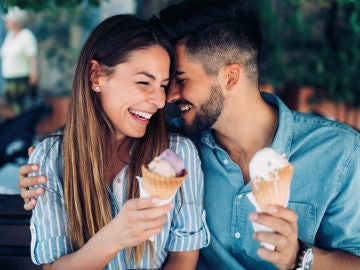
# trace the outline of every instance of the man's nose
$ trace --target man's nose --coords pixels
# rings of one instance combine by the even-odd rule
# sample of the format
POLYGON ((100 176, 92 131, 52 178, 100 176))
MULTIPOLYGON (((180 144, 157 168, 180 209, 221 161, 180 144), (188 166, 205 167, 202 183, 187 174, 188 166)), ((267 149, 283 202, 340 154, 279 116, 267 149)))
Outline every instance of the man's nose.
POLYGON ((169 102, 170 103, 180 99, 180 88, 176 82, 173 82, 170 87, 167 94, 167 102, 169 102))

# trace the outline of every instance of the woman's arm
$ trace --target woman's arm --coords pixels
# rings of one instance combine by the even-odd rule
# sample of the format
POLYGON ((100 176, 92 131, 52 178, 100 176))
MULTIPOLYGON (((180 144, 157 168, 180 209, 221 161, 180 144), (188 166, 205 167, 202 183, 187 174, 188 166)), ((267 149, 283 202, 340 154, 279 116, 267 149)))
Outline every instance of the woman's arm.
MULTIPOLYGON (((119 251, 127 247, 132 247, 161 232, 163 228, 163 224, 166 220, 166 214, 171 208, 170 204, 154 207, 160 200, 152 198, 147 198, 143 199, 135 199, 127 201, 122 208, 120 212, 109 224, 104 227, 97 233, 79 250, 61 257, 51 264, 44 264, 42 269, 103 269, 116 255, 119 251)), ((189 268, 179 268, 182 269, 191 269, 189 268)), ((168 268, 172 270, 177 268, 168 268)))
POLYGON ((119 213, 106 225, 88 240, 86 244, 81 247, 77 250, 73 249, 70 242, 67 223, 68 217, 65 206, 62 183, 58 170, 61 169, 58 161, 59 157, 58 152, 59 151, 54 138, 48 138, 39 144, 30 157, 29 162, 39 164, 40 169, 37 174, 41 174, 46 175, 48 180, 43 186, 46 191, 43 196, 38 197, 37 204, 33 211, 30 227, 31 227, 32 243, 31 247, 32 259, 36 264, 45 265, 44 269, 103 269, 114 257, 119 251, 128 247, 132 247, 144 242, 149 238, 159 233, 163 228, 163 224, 167 219, 166 214, 172 208, 171 204, 156 206, 159 202, 158 198, 140 198, 129 200, 123 205, 119 213))
POLYGON ((37 85, 38 81, 38 61, 36 56, 31 56, 33 57, 29 57, 30 68, 29 83, 32 87, 33 86, 37 85))
POLYGON ((173 270, 184 269, 188 270, 195 269, 196 267, 199 254, 199 250, 193 250, 195 251, 177 252, 170 252, 169 254, 166 262, 162 268, 162 270, 173 270))

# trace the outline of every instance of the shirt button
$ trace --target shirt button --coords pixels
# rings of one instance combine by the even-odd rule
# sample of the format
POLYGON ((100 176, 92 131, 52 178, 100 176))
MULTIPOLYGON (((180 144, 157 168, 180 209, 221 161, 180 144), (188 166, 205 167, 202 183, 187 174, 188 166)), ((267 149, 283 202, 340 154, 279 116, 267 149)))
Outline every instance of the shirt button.
POLYGON ((227 159, 224 159, 223 162, 226 166, 229 162, 227 159))
POLYGON ((236 239, 240 238, 240 233, 238 232, 235 233, 235 238, 238 238, 236 239))
POLYGON ((236 197, 239 199, 241 199, 243 196, 243 194, 240 194, 236 197))

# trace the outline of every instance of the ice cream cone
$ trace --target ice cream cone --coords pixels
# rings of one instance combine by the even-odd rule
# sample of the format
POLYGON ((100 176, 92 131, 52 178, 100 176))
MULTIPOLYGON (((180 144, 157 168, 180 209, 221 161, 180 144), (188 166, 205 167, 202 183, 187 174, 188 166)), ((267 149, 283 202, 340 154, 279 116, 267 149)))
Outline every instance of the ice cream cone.
POLYGON ((286 206, 289 198, 291 180, 292 180, 293 169, 293 165, 290 164, 282 168, 275 170, 269 174, 270 176, 267 180, 257 176, 253 179, 251 179, 251 183, 252 191, 261 210, 265 211, 268 205, 275 205, 286 206))
POLYGON ((165 177, 151 171, 147 167, 147 165, 142 165, 142 188, 151 196, 156 196, 162 200, 166 200, 171 198, 176 192, 179 188, 187 176, 186 170, 184 170, 182 175, 177 177, 165 177))

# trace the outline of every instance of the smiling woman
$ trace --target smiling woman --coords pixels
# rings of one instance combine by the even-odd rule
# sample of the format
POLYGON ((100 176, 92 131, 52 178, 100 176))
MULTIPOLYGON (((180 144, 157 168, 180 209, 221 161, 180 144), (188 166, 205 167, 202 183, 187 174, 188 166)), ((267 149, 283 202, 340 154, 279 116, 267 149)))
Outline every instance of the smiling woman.
POLYGON ((195 269, 199 249, 207 244, 207 236, 202 216, 203 177, 196 148, 189 139, 176 134, 166 132, 163 108, 165 103, 165 93, 174 71, 174 50, 153 24, 130 15, 116 15, 105 20, 92 32, 81 52, 75 74, 65 127, 37 145, 28 162, 39 164, 41 169, 32 176, 43 175, 49 180, 41 186, 46 193, 39 197, 31 221, 32 247, 31 251, 34 263, 43 265, 43 269, 89 269, 90 266, 97 269, 154 269, 172 267, 176 269, 195 269), (177 193, 171 203, 158 206, 159 198, 139 199, 139 186, 136 176, 141 176, 141 165, 148 163, 167 148, 172 148, 183 160, 189 175, 182 185, 182 192, 177 193), (147 241, 155 235, 155 242, 147 241))
POLYGON ((163 47, 158 45, 145 49, 137 50, 131 54, 128 62, 122 63, 117 65, 115 71, 108 77, 107 72, 102 71, 103 68, 94 59, 92 62, 92 75, 91 79, 93 84, 99 87, 98 93, 101 97, 101 104, 114 126, 117 139, 121 139, 127 136, 136 137, 140 137, 144 135, 151 116, 155 114, 157 110, 163 108, 165 104, 165 90, 169 81, 169 74, 170 58, 167 52, 163 47))

